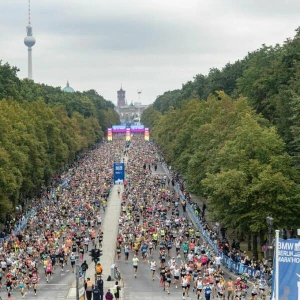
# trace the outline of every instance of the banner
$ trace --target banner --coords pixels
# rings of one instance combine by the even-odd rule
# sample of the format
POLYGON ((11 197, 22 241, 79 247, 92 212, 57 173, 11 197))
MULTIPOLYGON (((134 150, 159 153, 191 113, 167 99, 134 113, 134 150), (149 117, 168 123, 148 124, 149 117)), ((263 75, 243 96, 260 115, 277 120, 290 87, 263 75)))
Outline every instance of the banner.
POLYGON ((114 184, 123 184, 123 182, 125 178, 125 168, 124 163, 114 163, 114 184))
POLYGON ((126 141, 130 141, 131 139, 131 132, 130 128, 126 128, 126 141))
POLYGON ((107 139, 108 141, 112 141, 113 137, 112 132, 112 128, 108 128, 107 131, 107 139))
POLYGON ((299 300, 300 298, 300 239, 288 239, 286 240, 279 238, 278 247, 279 251, 278 255, 279 259, 279 270, 276 270, 276 263, 274 263, 272 282, 272 298, 270 299, 275 299, 275 274, 279 271, 279 295, 276 299, 299 300))
POLYGON ((144 132, 145 141, 149 141, 150 136, 149 132, 149 128, 145 128, 145 134, 144 132))
POLYGON ((78 286, 79 292, 78 291, 79 299, 80 300, 85 300, 85 281, 83 277, 82 278, 82 274, 79 278, 78 282, 78 286))
POLYGON ((132 133, 144 133, 145 130, 144 125, 131 125, 130 128, 132 133))
POLYGON ((126 126, 124 125, 113 125, 112 128, 112 132, 115 133, 125 133, 126 131, 126 126))

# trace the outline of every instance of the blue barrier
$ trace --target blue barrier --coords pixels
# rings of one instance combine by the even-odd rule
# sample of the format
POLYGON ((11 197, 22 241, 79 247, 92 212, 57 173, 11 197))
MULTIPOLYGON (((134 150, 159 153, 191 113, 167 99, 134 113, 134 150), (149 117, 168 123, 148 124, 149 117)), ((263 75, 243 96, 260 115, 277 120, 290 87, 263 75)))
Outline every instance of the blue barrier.
MULTIPOLYGON (((260 276, 260 272, 255 269, 234 261, 223 253, 224 252, 220 251, 212 240, 207 232, 203 227, 198 217, 195 213, 193 208, 187 201, 187 209, 194 222, 197 226, 200 231, 201 231, 202 235, 205 239, 205 240, 213 250, 214 254, 219 254, 222 258, 223 265, 224 265, 231 271, 237 274, 240 274, 247 273, 251 279, 252 278, 258 277, 260 276)), ((177 184, 176 182, 175 187, 178 193, 179 193, 182 200, 185 200, 185 197, 178 183, 177 184)), ((170 179, 171 179, 171 177, 168 168, 163 162, 162 166, 165 171, 165 172, 170 179)))
MULTIPOLYGON (((27 213, 24 219, 13 231, 13 235, 15 235, 19 232, 24 229, 25 225, 27 224, 29 219, 34 216, 35 212, 35 209, 32 209, 31 211, 27 213)), ((64 187, 68 186, 70 182, 70 178, 65 178, 59 185, 60 187, 64 187)), ((7 236, 3 238, 0 238, 0 243, 4 242, 5 241, 10 239, 10 235, 7 236)), ((43 208, 46 204, 46 201, 43 201, 39 204, 41 204, 43 208)), ((51 194, 52 194, 54 190, 51 190, 51 194)))
MULTIPOLYGON (((25 217, 19 225, 12 231, 13 233, 13 235, 15 235, 22 230, 23 230, 29 219, 35 214, 35 210, 33 208, 31 211, 27 213, 25 217)), ((5 241, 10 239, 10 235, 3 238, 0 238, 0 243, 1 243, 5 241)))

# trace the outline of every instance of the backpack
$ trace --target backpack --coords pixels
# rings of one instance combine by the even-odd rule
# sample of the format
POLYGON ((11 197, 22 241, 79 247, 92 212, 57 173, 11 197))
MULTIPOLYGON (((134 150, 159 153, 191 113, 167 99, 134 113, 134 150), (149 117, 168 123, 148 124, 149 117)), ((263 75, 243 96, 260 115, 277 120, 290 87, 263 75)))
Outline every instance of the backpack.
POLYGON ((114 294, 119 293, 117 292, 121 290, 122 289, 118 286, 114 286, 113 291, 114 294))

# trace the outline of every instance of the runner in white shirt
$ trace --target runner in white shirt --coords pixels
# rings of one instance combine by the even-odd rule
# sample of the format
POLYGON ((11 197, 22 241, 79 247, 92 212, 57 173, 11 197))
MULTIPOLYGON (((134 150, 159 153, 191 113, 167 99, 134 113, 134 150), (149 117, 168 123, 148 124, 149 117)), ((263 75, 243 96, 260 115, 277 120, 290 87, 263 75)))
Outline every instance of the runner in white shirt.
POLYGON ((149 240, 148 245, 150 256, 152 256, 153 252, 153 248, 154 246, 152 241, 150 241, 149 240))
POLYGON ((224 291, 224 287, 222 283, 220 281, 219 283, 218 281, 217 285, 216 289, 217 287, 218 297, 223 298, 224 291))
POLYGON ((134 277, 136 278, 137 269, 138 269, 139 260, 137 256, 135 254, 132 260, 134 272, 134 277))
POLYGON ((220 269, 221 265, 221 261, 222 259, 220 255, 219 254, 215 257, 215 261, 217 268, 217 270, 220 269))
POLYGON ((201 277, 199 276, 194 283, 194 288, 196 291, 197 299, 203 298, 201 296, 201 295, 203 288, 203 282, 201 277))
POLYGON ((154 259, 153 257, 150 263, 150 267, 152 278, 153 282, 154 281, 154 277, 157 265, 154 259))
POLYGON ((186 275, 182 278, 181 282, 182 290, 182 299, 185 300, 185 297, 188 284, 187 276, 186 275))
POLYGON ((177 265, 176 265, 173 271, 174 281, 175 287, 177 288, 178 286, 177 285, 179 280, 180 274, 180 270, 177 265))
POLYGON ((189 254, 188 252, 188 260, 189 262, 193 262, 194 255, 191 251, 189 254))

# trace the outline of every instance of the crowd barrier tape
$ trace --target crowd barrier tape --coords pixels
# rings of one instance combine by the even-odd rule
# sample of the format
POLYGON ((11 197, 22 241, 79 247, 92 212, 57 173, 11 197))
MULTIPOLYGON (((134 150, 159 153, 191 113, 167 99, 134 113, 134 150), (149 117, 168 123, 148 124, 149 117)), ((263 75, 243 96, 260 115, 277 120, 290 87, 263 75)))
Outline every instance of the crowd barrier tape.
MULTIPOLYGON (((255 269, 242 264, 238 262, 236 262, 227 256, 220 250, 218 249, 217 245, 213 242, 208 233, 203 227, 198 217, 195 213, 192 206, 187 202, 186 205, 188 211, 193 220, 193 221, 197 226, 205 240, 213 250, 214 254, 218 254, 221 256, 223 265, 231 271, 239 275, 247 273, 250 278, 257 278, 261 275, 259 271, 255 269)), ((185 200, 185 197, 183 193, 180 188, 179 184, 175 182, 175 187, 178 193, 179 193, 182 200, 185 200)), ((168 167, 163 163, 162 162, 162 166, 169 179, 171 179, 171 176, 168 167)))

